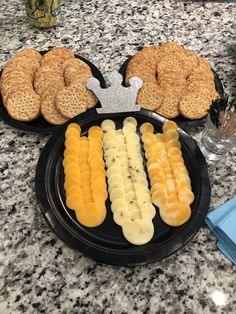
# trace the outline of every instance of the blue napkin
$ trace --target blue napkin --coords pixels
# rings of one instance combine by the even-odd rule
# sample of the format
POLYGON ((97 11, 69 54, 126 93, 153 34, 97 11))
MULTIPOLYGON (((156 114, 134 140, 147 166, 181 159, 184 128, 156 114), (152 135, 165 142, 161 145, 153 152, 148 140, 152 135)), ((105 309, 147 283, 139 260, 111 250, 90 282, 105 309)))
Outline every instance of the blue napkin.
POLYGON ((219 248, 224 255, 236 265, 236 196, 234 198, 225 203, 209 213, 206 218, 205 221, 209 228, 211 229, 218 239, 217 247, 219 248))

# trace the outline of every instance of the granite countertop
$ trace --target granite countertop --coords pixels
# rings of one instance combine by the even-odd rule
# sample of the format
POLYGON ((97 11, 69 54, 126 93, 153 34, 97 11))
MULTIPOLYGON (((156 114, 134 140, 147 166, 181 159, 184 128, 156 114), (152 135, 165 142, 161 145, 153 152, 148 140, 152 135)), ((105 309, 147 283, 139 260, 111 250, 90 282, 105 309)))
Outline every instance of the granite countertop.
MULTIPOLYGON (((236 313, 236 268, 216 249, 216 238, 204 225, 192 241, 174 255, 158 263, 130 268, 105 265, 93 261, 70 249, 52 233, 41 214, 36 200, 34 188, 34 176, 39 153, 50 136, 23 133, 12 128, 0 121, 0 172, 1 176, 0 193, 0 314, 29 313, 166 313, 236 313)), ((17 51, 26 46, 44 50, 54 46, 64 45, 73 49, 73 51, 87 58, 100 68, 105 77, 110 70, 116 69, 132 54, 140 47, 169 40, 176 40, 188 48, 209 59, 224 84, 226 92, 232 95, 236 93, 236 59, 235 28, 236 4, 232 2, 182 1, 136 1, 132 0, 126 1, 65 1, 62 25, 54 29, 42 30, 30 26, 26 20, 20 0, 2 0, 0 7, 0 43, 0 67, 17 51)), ((212 189, 211 209, 223 203, 236 194, 236 178, 235 149, 220 162, 209 167, 212 189)), ((197 140, 200 134, 195 134, 197 140)))

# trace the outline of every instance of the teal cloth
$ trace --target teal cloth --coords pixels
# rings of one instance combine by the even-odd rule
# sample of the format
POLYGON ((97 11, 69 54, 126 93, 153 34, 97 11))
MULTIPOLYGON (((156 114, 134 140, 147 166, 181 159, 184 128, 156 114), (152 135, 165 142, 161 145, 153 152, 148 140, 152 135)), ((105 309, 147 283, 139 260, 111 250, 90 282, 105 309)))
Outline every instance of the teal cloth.
POLYGON ((236 196, 234 198, 225 203, 209 213, 206 218, 205 221, 209 228, 211 229, 218 239, 217 247, 219 248, 224 255, 236 265, 236 196))

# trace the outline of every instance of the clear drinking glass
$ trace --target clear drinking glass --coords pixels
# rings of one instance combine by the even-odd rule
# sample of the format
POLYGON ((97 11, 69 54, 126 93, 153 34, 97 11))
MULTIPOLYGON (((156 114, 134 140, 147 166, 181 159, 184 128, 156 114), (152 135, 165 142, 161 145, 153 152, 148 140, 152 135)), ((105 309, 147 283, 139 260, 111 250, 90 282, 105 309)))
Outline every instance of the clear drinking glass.
POLYGON ((209 114, 203 131, 202 134, 199 145, 202 152, 206 159, 210 161, 217 161, 233 148, 236 144, 236 133, 229 135, 222 133, 221 129, 216 127, 212 122, 209 114))
POLYGON ((29 20, 32 25, 43 28, 47 28, 55 26, 59 23, 61 14, 61 0, 23 0, 25 5, 26 13, 29 20))

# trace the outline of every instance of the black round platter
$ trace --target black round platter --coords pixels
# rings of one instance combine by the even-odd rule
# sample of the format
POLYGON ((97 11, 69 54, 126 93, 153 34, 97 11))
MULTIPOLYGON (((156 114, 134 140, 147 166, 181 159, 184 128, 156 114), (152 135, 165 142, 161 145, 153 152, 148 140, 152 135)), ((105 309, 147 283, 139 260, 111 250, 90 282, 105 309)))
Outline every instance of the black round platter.
POLYGON ((183 157, 191 179, 192 189, 195 196, 195 199, 191 206, 192 212, 191 218, 183 225, 177 228, 171 227, 162 222, 157 209, 156 217, 153 220, 155 231, 153 239, 147 244, 140 246, 135 246, 131 244, 123 237, 121 228, 114 223, 110 207, 110 203, 109 198, 106 203, 107 213, 105 221, 99 226, 95 228, 87 228, 81 225, 76 219, 74 212, 66 207, 65 202, 65 194, 63 186, 64 182, 64 175, 62 163, 63 157, 65 134, 66 126, 71 122, 77 122, 81 127, 82 131, 82 135, 86 135, 89 128, 94 125, 100 125, 104 119, 111 119, 116 123, 116 127, 120 128, 124 119, 128 116, 133 116, 138 122, 138 131, 140 125, 144 122, 149 122, 153 124, 156 132, 162 132, 162 125, 166 119, 157 114, 147 110, 143 109, 139 112, 127 113, 105 114, 97 114, 96 109, 92 109, 74 118, 57 130, 48 142, 42 152, 38 162, 36 173, 36 192, 38 201, 42 212, 46 220, 53 231, 57 236, 72 248, 79 251, 88 257, 104 263, 116 265, 134 265, 160 261, 183 247, 197 232, 203 223, 209 206, 211 193, 209 179, 205 160, 194 140, 185 132, 178 127, 183 157))

